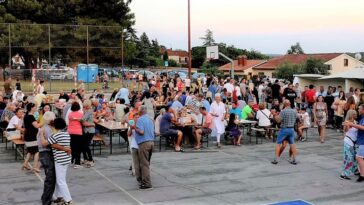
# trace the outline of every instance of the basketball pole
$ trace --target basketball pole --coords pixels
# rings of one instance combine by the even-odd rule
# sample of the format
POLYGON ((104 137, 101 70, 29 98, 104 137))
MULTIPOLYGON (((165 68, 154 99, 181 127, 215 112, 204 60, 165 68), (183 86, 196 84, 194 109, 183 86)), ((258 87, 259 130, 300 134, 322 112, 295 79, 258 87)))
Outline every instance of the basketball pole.
POLYGON ((191 55, 192 57, 191 52, 192 54, 191 47, 191 36, 190 19, 190 0, 188 0, 188 76, 190 80, 191 78, 191 72, 192 68, 191 61, 191 55))

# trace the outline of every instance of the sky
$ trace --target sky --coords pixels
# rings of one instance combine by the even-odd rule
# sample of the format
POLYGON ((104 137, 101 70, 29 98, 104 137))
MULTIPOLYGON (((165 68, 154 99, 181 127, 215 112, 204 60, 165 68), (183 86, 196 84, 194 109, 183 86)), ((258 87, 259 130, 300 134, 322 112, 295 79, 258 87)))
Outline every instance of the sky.
MULTIPOLYGON (((266 54, 285 54, 291 45, 299 41, 305 53, 342 52, 355 52, 364 51, 364 0, 191 0, 191 34, 192 46, 198 46, 202 44, 200 37, 204 36, 206 29, 213 30, 215 42, 222 42, 239 48, 254 49, 266 54)), ((135 27, 139 35, 144 31, 152 39, 158 39, 159 43, 169 48, 187 50, 187 0, 133 0, 131 6, 132 11, 135 15, 136 23, 135 27)))

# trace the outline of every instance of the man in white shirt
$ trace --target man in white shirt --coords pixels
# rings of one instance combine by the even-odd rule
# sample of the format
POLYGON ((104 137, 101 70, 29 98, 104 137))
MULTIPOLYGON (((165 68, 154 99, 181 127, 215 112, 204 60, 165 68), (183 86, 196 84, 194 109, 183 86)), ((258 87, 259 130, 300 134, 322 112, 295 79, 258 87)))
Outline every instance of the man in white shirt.
POLYGON ((233 80, 232 79, 224 85, 224 88, 226 88, 227 92, 231 94, 232 94, 234 89, 233 80))

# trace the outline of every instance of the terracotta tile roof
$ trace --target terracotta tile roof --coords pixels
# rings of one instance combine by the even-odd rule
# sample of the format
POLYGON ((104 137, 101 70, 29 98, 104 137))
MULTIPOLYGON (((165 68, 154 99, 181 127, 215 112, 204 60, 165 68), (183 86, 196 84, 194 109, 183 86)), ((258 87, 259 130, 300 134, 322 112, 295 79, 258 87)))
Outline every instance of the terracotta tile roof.
MULTIPOLYGON (((238 65, 238 60, 234 60, 234 65, 235 71, 243 71, 250 68, 261 65, 261 64, 266 62, 266 60, 246 60, 246 65, 238 65)), ((224 65, 220 67, 219 66, 219 70, 226 71, 230 71, 231 67, 231 63, 229 63, 224 65)))
POLYGON ((188 53, 187 51, 179 50, 174 50, 176 51, 169 49, 165 50, 161 50, 161 52, 163 55, 166 50, 168 55, 169 56, 173 56, 184 57, 188 57, 188 53))
POLYGON ((288 62, 295 64, 299 64, 304 62, 309 58, 316 58, 321 59, 325 62, 326 62, 335 58, 343 54, 344 53, 324 53, 322 54, 300 54, 296 55, 292 54, 288 54, 283 56, 273 58, 269 60, 265 63, 254 68, 254 69, 263 70, 274 70, 280 65, 283 63, 288 62))

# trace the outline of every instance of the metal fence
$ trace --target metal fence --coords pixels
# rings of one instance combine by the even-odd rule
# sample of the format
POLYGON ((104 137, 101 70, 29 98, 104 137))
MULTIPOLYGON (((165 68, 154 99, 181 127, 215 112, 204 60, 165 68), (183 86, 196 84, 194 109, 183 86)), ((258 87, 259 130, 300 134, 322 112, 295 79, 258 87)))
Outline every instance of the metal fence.
POLYGON ((123 28, 119 26, 103 26, 81 25, 36 24, 8 24, 4 23, 0 25, 0 67, 31 68, 40 68, 42 63, 55 64, 66 64, 70 65, 80 63, 90 63, 116 65, 120 66, 123 65, 123 43, 124 37, 123 28), (14 57, 18 54, 19 58, 14 57))

